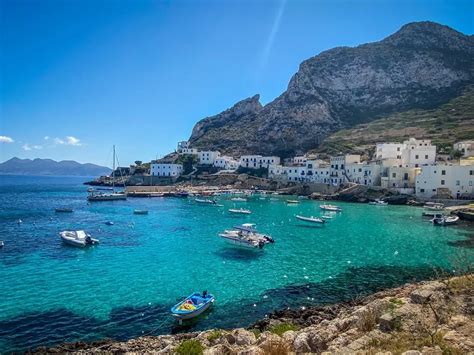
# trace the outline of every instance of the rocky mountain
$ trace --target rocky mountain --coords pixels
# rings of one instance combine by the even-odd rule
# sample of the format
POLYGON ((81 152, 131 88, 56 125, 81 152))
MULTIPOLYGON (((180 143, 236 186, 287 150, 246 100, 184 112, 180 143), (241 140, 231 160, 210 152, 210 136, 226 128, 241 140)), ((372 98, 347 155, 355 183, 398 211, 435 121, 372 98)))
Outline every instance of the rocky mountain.
POLYGON ((229 109, 217 115, 200 120, 194 128, 190 140, 194 147, 208 149, 218 149, 225 153, 241 154, 246 153, 273 154, 284 156, 303 152, 317 147, 325 137, 334 132, 377 119, 388 114, 420 108, 434 108, 461 94, 463 90, 474 82, 474 36, 465 35, 446 26, 431 22, 409 23, 392 35, 380 41, 353 47, 339 47, 324 52, 301 63, 298 72, 291 78, 286 91, 272 102, 263 107, 259 101, 259 94, 241 101, 229 109))
POLYGON ((108 174, 112 171, 110 168, 88 163, 84 164, 81 164, 75 161, 66 160, 58 162, 50 159, 20 159, 15 157, 0 164, 0 174, 17 175, 58 175, 81 176, 96 176, 108 174))

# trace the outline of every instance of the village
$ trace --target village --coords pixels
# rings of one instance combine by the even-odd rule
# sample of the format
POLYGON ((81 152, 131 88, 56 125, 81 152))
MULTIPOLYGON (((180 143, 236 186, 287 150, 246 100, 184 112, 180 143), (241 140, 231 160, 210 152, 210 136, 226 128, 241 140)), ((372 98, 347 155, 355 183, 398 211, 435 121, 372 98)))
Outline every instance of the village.
MULTIPOLYGON (((234 157, 223 155, 218 151, 200 150, 191 146, 187 141, 179 142, 175 153, 167 157, 153 161, 149 165, 139 163, 130 167, 117 168, 115 176, 126 175, 128 185, 149 186, 173 185, 178 182, 188 181, 195 177, 208 178, 212 176, 221 176, 243 174, 264 178, 281 186, 289 186, 308 185, 313 187, 312 191, 335 191, 340 188, 354 185, 382 188, 397 194, 409 195, 424 199, 461 199, 468 200, 474 198, 474 141, 462 141, 453 145, 451 154, 437 154, 437 147, 429 140, 411 138, 401 143, 377 143, 373 152, 369 155, 344 154, 332 156, 317 154, 307 154, 286 159, 277 156, 245 155, 234 157)), ((99 181, 107 183, 109 177, 102 177, 99 181)))

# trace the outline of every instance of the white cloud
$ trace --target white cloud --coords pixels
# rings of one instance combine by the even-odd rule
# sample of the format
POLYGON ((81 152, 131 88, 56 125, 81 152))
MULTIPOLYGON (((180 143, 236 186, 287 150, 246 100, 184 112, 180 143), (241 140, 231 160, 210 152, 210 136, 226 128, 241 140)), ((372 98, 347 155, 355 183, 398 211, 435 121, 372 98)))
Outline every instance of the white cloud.
POLYGON ((48 136, 44 136, 44 140, 48 140, 51 138, 48 136))
POLYGON ((5 136, 0 136, 0 143, 13 143, 14 141, 11 137, 5 136))
POLYGON ((60 145, 82 146, 81 140, 73 136, 66 136, 65 139, 63 139, 56 137, 54 140, 55 144, 60 145))
POLYGON ((27 143, 25 143, 22 147, 22 149, 26 151, 30 151, 34 149, 37 150, 39 150, 43 148, 42 146, 38 145, 31 145, 27 143))

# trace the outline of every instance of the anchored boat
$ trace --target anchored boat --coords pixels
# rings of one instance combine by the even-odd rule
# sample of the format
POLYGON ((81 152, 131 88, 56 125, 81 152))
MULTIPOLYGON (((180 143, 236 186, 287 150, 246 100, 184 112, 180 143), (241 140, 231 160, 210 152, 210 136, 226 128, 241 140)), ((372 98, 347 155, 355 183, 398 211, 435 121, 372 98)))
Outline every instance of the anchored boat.
POLYGON ((343 210, 339 207, 334 205, 324 204, 325 205, 320 205, 320 207, 322 210, 338 212, 340 212, 343 210))
POLYGON ((64 243, 77 247, 84 247, 94 245, 99 243, 99 240, 91 237, 91 235, 82 230, 76 231, 63 231, 59 233, 61 238, 64 243))
POLYGON ((201 199, 197 198, 196 197, 195 202, 203 204, 208 204, 215 205, 217 204, 216 201, 209 199, 201 199))
POLYGON ((301 202, 297 200, 293 200, 289 199, 285 201, 288 203, 286 204, 298 204, 301 202))
POLYGON ((369 202, 369 205, 384 206, 388 205, 388 202, 384 201, 380 199, 376 199, 376 200, 369 202))
POLYGON ((134 209, 134 214, 141 215, 146 215, 148 214, 148 210, 142 210, 136 209, 135 211, 134 209))
POLYGON ((299 215, 296 215, 295 217, 300 220, 307 222, 322 224, 326 223, 325 222, 325 220, 320 218, 311 216, 312 217, 307 217, 299 215))
POLYGON ((438 214, 434 216, 434 217, 431 221, 434 225, 445 226, 456 224, 458 222, 459 218, 458 216, 447 216, 440 214, 438 214))
POLYGON ((246 202, 247 200, 246 198, 236 197, 235 198, 231 198, 231 201, 240 202, 246 202))
POLYGON ((227 210, 231 213, 238 214, 247 214, 245 215, 251 214, 251 211, 247 209, 239 208, 241 209, 231 209, 227 210))
POLYGON ((71 208, 55 208, 55 212, 60 213, 72 213, 74 210, 71 208))
POLYGON ((196 292, 192 294, 182 301, 178 303, 171 308, 171 312, 172 316, 176 318, 180 323, 184 320, 194 318, 198 316, 204 312, 211 307, 215 300, 214 296, 212 294, 208 294, 205 290, 202 293, 196 292))

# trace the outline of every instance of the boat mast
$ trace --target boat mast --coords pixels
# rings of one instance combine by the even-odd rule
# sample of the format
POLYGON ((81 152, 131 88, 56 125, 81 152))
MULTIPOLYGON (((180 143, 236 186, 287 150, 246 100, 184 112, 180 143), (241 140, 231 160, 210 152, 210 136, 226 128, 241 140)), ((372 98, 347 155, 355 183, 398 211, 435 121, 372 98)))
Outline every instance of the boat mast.
POLYGON ((113 186, 113 192, 115 192, 115 145, 113 145, 113 170, 112 174, 113 182, 112 180, 113 186))

